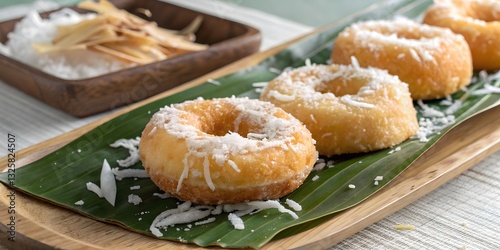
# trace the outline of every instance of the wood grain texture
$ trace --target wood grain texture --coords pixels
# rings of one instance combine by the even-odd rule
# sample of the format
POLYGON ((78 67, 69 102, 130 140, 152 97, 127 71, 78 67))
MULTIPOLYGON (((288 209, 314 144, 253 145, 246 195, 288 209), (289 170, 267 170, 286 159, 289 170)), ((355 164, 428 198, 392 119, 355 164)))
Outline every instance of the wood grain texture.
MULTIPOLYGON (((112 1, 118 8, 127 10, 132 13, 139 8, 151 10, 152 20, 160 26, 168 29, 179 30, 185 27, 198 16, 203 16, 203 21, 196 34, 197 42, 210 45, 207 50, 185 54, 153 63, 142 65, 96 77, 78 80, 70 80, 62 79, 46 73, 6 56, 0 54, 0 79, 43 102, 77 117, 83 117, 109 110, 144 99, 184 83, 258 51, 261 43, 261 34, 257 29, 243 24, 198 12, 160 1, 154 0, 139 1, 125 0, 112 1)), ((20 19, 16 19, 0 23, 0 42, 4 43, 7 39, 7 34, 13 30, 14 26, 20 19)))
MULTIPOLYGON (((359 205, 338 214, 332 219, 309 230, 291 237, 270 242, 262 249, 323 249, 336 243, 391 214, 433 190, 468 169, 487 156, 500 149, 500 107, 496 107, 470 119, 454 129, 399 176, 376 194, 359 205)), ((3 226, 0 231, 0 241, 8 247, 32 249, 32 248, 99 249, 111 248, 136 249, 198 249, 196 246, 161 240, 128 231, 117 226, 99 222, 76 213, 17 192, 16 197, 16 230, 19 237, 16 243, 8 242, 5 234, 7 229, 3 226)), ((135 108, 200 84, 209 79, 214 79, 226 75, 242 68, 257 64, 295 42, 295 40, 264 52, 258 53, 180 86, 136 104, 132 105, 93 123, 60 136, 25 149, 18 152, 18 166, 20 167, 36 160, 68 143, 74 139, 106 121, 135 108)), ((7 218, 9 202, 7 195, 11 190, 0 184, 0 218, 7 218)), ((5 156, 0 161, 5 167, 7 160, 5 156)))

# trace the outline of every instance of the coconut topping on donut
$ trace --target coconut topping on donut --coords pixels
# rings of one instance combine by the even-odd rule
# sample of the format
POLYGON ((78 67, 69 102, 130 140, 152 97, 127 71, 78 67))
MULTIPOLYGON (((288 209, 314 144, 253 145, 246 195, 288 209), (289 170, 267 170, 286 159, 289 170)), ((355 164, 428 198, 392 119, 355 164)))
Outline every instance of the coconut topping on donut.
POLYGON ((140 157, 146 172, 150 175, 152 181, 163 190, 182 200, 205 204, 235 203, 256 200, 276 199, 288 194, 300 186, 311 170, 318 156, 310 131, 298 120, 288 113, 268 102, 253 99, 232 97, 232 98, 198 99, 164 107, 155 113, 143 131, 140 143, 140 157))
MULTIPOLYGON (((442 45, 442 37, 448 35, 452 31, 439 29, 428 25, 421 25, 411 20, 404 18, 398 18, 396 22, 381 20, 356 23, 349 27, 353 30, 355 36, 355 40, 360 41, 361 46, 368 49, 372 52, 376 52, 385 49, 385 46, 400 46, 409 48, 411 56, 417 61, 431 61, 436 62, 436 60, 429 50, 439 50, 442 45), (427 37, 412 37, 412 35, 416 29, 427 34, 427 37), (403 31, 409 35, 406 37, 400 35, 403 31)), ((341 35, 348 35, 345 33, 341 35)))
POLYGON ((268 97, 283 102, 293 101, 296 97, 313 104, 322 99, 336 99, 335 94, 331 92, 321 93, 316 89, 324 89, 326 84, 331 81, 337 79, 348 79, 360 77, 373 79, 369 83, 359 89, 359 91, 353 95, 343 95, 339 100, 348 105, 367 108, 374 108, 375 104, 363 103, 363 95, 371 94, 380 87, 381 84, 399 84, 400 82, 397 76, 386 74, 386 71, 375 68, 367 68, 361 69, 355 65, 339 65, 336 71, 332 70, 332 67, 327 65, 321 65, 311 64, 313 65, 300 67, 293 71, 286 72, 275 79, 282 82, 282 87, 268 91, 268 97), (296 79, 292 76, 298 76, 296 79), (281 98, 285 96, 288 98, 281 98))
POLYGON ((182 116, 188 113, 181 108, 187 105, 190 105, 203 100, 202 97, 194 101, 190 101, 180 104, 174 104, 163 108, 153 116, 152 120, 155 124, 155 128, 163 128, 169 133, 181 139, 185 139, 188 150, 188 153, 183 157, 184 169, 177 185, 177 192, 181 189, 183 179, 188 177, 190 165, 189 156, 204 158, 203 166, 205 181, 212 191, 216 189, 211 178, 208 158, 211 154, 217 165, 222 166, 227 162, 236 172, 240 172, 238 166, 232 161, 227 159, 229 155, 236 155, 259 151, 266 148, 279 147, 284 147, 285 143, 289 142, 293 139, 292 135, 296 126, 301 126, 300 121, 293 119, 286 119, 265 115, 275 113, 277 108, 269 103, 262 104, 257 100, 253 100, 246 98, 233 98, 223 99, 228 103, 234 107, 238 113, 233 125, 233 131, 228 131, 224 136, 206 136, 200 133, 199 129, 191 124, 186 124, 182 122, 182 116), (249 122, 252 126, 260 129, 253 131, 245 136, 240 135, 238 132, 239 125, 243 121, 249 122))
POLYGON ((351 57, 357 57, 360 67, 374 67, 386 70, 393 75, 397 75, 400 80, 408 84, 413 100, 421 99, 426 100, 442 98, 457 91, 462 87, 470 83, 470 78, 472 74, 472 63, 471 52, 464 36, 454 33, 449 29, 418 23, 412 20, 404 18, 389 20, 361 21, 349 26, 340 33, 336 39, 332 50, 331 59, 334 64, 354 64, 351 57))
POLYGON ((416 118, 416 112, 413 106, 407 84, 399 80, 398 76, 390 75, 387 71, 371 67, 365 68, 360 65, 355 57, 351 57, 352 64, 346 65, 319 65, 311 64, 283 73, 266 85, 261 95, 261 100, 269 101, 288 112, 304 123, 311 133, 316 141, 316 148, 321 155, 329 156, 338 154, 366 152, 392 146, 405 140, 417 131, 418 124, 416 118), (284 101, 280 98, 276 98, 275 92, 295 98, 289 101, 284 101))

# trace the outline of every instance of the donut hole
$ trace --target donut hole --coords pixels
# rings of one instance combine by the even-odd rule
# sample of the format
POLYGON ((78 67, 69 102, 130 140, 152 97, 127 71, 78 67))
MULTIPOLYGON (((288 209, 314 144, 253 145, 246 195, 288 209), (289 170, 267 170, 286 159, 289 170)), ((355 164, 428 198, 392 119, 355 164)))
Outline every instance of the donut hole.
POLYGON ((350 77, 348 78, 338 78, 328 81, 326 81, 322 84, 318 85, 313 89, 316 91, 324 94, 327 93, 332 93, 336 96, 353 95, 357 94, 362 87, 366 85, 369 79, 365 79, 360 77, 350 77))
POLYGON ((191 125, 195 127, 205 134, 216 136, 224 136, 230 133, 236 133, 246 138, 249 133, 261 133, 263 121, 254 122, 250 122, 244 119, 238 122, 241 112, 235 110, 235 107, 226 103, 218 103, 221 105, 209 105, 196 107, 189 111, 189 118, 184 120, 190 121, 191 125))

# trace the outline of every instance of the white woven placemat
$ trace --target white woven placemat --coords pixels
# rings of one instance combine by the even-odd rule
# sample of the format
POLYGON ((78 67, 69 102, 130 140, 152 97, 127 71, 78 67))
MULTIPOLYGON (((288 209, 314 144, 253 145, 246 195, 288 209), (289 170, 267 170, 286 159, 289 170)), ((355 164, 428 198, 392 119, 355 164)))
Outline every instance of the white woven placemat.
POLYGON ((376 223, 336 245, 332 249, 413 249, 500 249, 500 150, 478 164, 468 171, 411 204, 388 217, 376 223), (415 230, 398 230, 393 227, 398 224, 407 224, 415 226, 415 230))

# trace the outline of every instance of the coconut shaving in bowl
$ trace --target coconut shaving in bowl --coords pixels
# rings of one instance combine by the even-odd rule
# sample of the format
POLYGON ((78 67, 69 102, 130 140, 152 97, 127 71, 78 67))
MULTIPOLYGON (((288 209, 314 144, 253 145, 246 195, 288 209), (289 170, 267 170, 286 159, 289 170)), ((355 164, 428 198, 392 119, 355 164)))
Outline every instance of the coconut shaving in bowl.
POLYGON ((19 22, 15 26, 14 30, 8 34, 8 41, 4 44, 0 44, 0 53, 52 75, 65 79, 83 79, 97 76, 116 71, 129 67, 136 65, 135 64, 124 62, 113 58, 107 55, 87 50, 81 50, 61 51, 44 54, 39 54, 32 48, 32 44, 37 43, 50 43, 57 32, 57 26, 70 25, 78 23, 84 20, 95 18, 96 14, 92 13, 86 14, 80 14, 68 8, 64 8, 51 14, 47 19, 42 19, 37 11, 31 11, 19 22))

